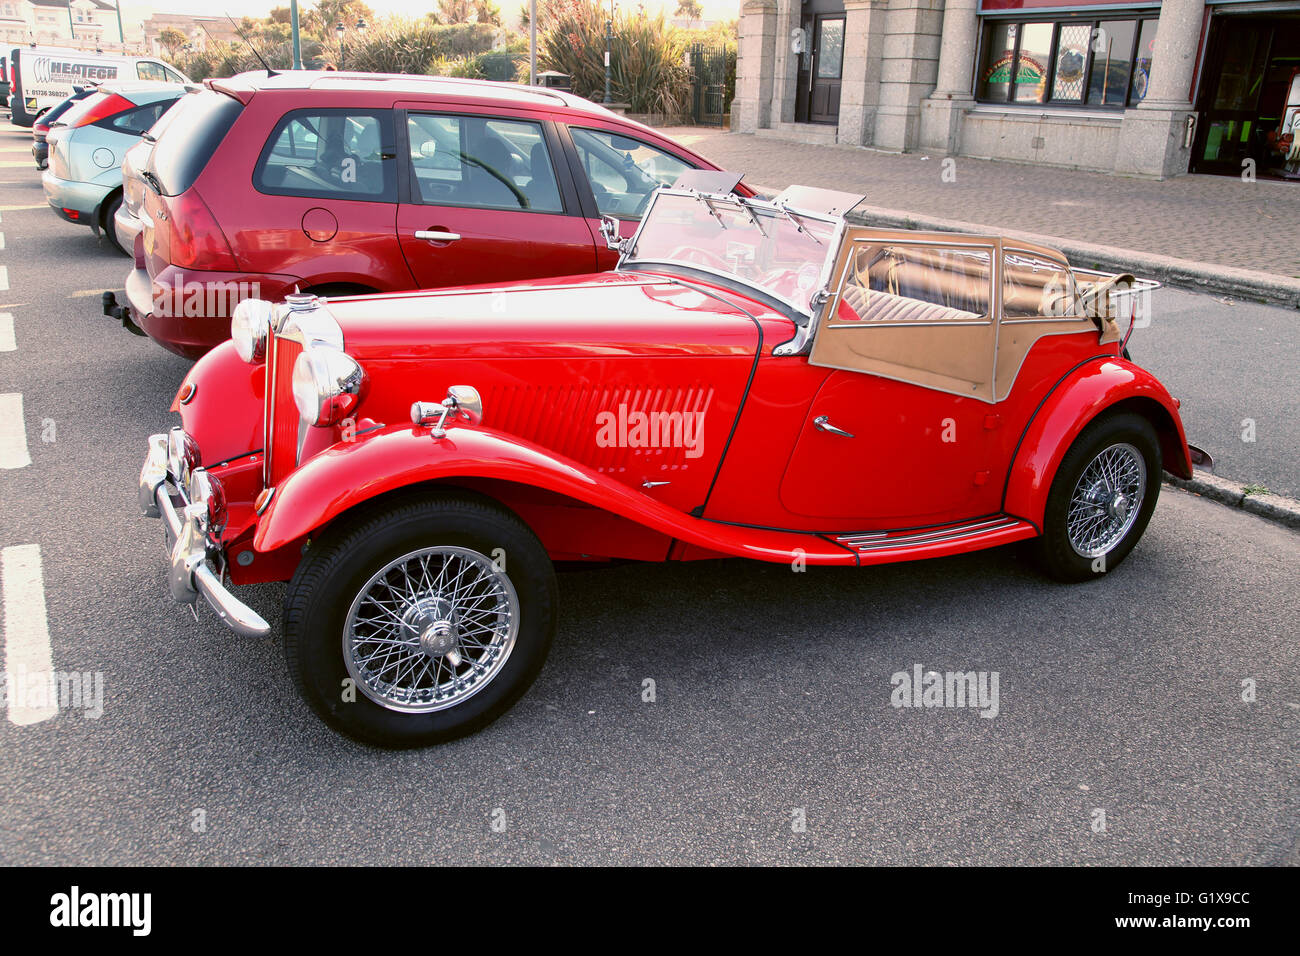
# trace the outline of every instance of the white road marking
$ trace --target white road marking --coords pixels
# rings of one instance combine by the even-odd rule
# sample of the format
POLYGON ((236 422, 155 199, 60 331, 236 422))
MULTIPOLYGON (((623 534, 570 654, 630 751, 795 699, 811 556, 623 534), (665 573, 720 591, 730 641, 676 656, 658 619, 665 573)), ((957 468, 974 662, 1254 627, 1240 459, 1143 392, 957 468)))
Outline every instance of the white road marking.
POLYGON ((10 289, 7 267, 0 265, 0 292, 7 291, 10 289))
POLYGON ((14 319, 12 313, 0 313, 0 352, 14 351, 16 348, 16 341, 14 327, 14 319))
POLYGON ((22 395, 18 393, 0 394, 0 469, 14 469, 24 467, 31 464, 26 438, 22 404, 22 395))
POLYGON ((38 545, 29 544, 0 548, 0 604, 3 608, 3 631, 5 646, 5 670, 7 678, 8 719, 16 725, 29 725, 49 719, 58 713, 57 700, 47 693, 27 693, 34 686, 49 687, 53 674, 52 649, 48 629, 40 550, 38 545))

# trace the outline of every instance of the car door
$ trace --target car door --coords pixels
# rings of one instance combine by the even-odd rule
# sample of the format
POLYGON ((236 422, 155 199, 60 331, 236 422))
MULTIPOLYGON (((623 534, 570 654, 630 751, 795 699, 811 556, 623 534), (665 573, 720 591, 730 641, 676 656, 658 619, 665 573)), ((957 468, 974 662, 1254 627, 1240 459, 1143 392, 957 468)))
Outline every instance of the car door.
MULTIPOLYGON (((618 130, 593 126, 568 125, 564 131, 569 139, 567 144, 577 175, 581 177, 577 188, 585 191, 584 202, 589 206, 589 228, 599 240, 600 216, 612 216, 620 222, 620 234, 626 238, 635 232, 651 194, 659 185, 672 185, 683 172, 697 167, 682 156, 618 130)), ((618 263, 618 253, 608 249, 602 239, 597 246, 598 268, 602 271, 613 269, 618 263)))
POLYGON ((255 263, 259 273, 305 276, 314 286, 340 282, 362 283, 385 292, 409 288, 412 281, 398 247, 395 228, 398 170, 392 110, 380 108, 314 108, 286 112, 272 125, 252 174, 256 203, 225 216, 234 253, 240 262, 255 263))
POLYGON ((399 116, 404 128, 404 192, 396 217, 400 246, 419 288, 433 288, 453 285, 498 282, 588 273, 596 269, 595 240, 581 213, 572 182, 558 156, 552 125, 526 113, 501 113, 488 116, 404 104, 399 116))
POLYGON ((825 519, 831 528, 875 529, 935 524, 996 512, 1002 491, 998 455, 1002 422, 993 397, 998 305, 993 273, 999 250, 996 239, 853 230, 849 231, 837 265, 836 294, 819 319, 808 363, 833 369, 813 398, 780 488, 783 505, 798 514, 825 519))

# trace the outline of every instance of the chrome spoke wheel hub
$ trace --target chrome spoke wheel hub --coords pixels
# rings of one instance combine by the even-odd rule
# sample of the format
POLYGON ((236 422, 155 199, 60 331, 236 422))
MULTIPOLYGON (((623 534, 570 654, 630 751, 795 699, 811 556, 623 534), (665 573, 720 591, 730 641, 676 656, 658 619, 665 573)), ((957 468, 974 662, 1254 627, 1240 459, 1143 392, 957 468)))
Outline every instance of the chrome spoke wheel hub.
POLYGON ((1072 493, 1066 520, 1066 528, 1069 544, 1080 557, 1095 558, 1106 554, 1122 541, 1136 521, 1146 491, 1147 473, 1145 460, 1138 449, 1127 443, 1117 443, 1102 450, 1083 470, 1072 493))
POLYGON ((433 712, 460 704, 495 679, 512 651, 518 630, 519 600, 507 575, 487 556, 467 548, 447 546, 423 549, 401 556, 376 572, 354 597, 345 622, 342 647, 347 672, 365 696, 388 709, 411 713, 433 712))

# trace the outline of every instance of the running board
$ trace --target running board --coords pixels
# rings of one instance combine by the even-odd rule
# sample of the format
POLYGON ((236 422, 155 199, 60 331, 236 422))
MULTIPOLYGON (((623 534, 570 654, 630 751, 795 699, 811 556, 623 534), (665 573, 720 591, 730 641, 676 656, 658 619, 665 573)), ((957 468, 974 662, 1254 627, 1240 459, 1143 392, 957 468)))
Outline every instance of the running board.
POLYGON ((925 557, 945 553, 955 553, 989 547, 1034 536, 1037 532, 1031 523, 1006 515, 998 515, 970 521, 918 529, 836 535, 833 540, 857 553, 860 558, 879 557, 900 558, 899 552, 916 552, 915 557, 925 557))

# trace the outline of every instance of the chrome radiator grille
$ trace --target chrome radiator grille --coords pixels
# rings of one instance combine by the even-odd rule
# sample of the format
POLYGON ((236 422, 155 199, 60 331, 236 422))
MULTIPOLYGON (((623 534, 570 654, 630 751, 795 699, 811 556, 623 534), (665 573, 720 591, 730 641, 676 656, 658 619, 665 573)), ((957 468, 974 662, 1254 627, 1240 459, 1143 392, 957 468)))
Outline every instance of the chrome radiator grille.
POLYGON ((264 484, 267 488, 275 486, 296 467, 299 416, 292 394, 292 374, 295 361, 304 349, 300 343, 281 336, 274 336, 267 351, 264 426, 264 447, 265 451, 264 484))

